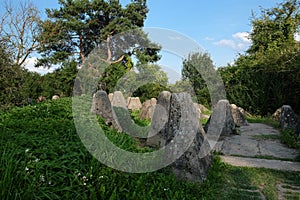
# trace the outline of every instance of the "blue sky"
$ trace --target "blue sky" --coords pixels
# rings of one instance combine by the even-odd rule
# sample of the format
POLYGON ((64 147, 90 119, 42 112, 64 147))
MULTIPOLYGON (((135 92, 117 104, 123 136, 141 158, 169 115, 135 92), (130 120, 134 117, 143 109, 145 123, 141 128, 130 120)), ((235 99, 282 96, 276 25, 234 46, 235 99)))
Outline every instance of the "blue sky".
POLYGON ((250 43, 244 36, 251 31, 251 22, 250 22, 252 11, 257 14, 259 14, 260 6, 264 8, 270 8, 283 1, 267 0, 225 0, 227 1, 215 0, 204 1, 198 0, 188 0, 180 1, 164 0, 160 1, 154 0, 149 0, 148 5, 150 10, 145 26, 166 28, 174 30, 186 35, 198 42, 211 56, 216 66, 224 66, 228 63, 232 63, 238 54, 246 50, 250 43))
MULTIPOLYGON (((250 20, 252 11, 258 15, 261 7, 266 8, 270 8, 275 6, 284 0, 228 0, 224 1, 218 0, 186 0, 182 1, 172 0, 148 0, 149 13, 145 23, 145 27, 153 27, 164 28, 176 31, 196 41, 204 50, 210 54, 216 67, 225 66, 229 63, 232 63, 239 53, 243 53, 251 43, 246 37, 251 30, 251 24, 250 20)), ((177 71, 180 69, 182 58, 163 52, 163 58, 160 64, 172 67, 177 71)), ((44 12, 45 8, 58 8, 57 0, 40 1, 40 0, 31 1, 40 9, 45 18, 44 12)), ((131 0, 119 0, 124 5, 131 0)))

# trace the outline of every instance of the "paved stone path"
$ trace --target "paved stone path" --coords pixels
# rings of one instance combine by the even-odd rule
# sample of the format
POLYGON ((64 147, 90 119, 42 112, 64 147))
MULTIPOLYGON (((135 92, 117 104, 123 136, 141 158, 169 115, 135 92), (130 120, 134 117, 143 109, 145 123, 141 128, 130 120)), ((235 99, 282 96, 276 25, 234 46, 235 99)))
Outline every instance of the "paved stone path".
POLYGON ((217 143, 215 149, 223 154, 222 159, 225 162, 232 165, 237 166, 262 167, 274 169, 283 170, 300 171, 300 162, 294 162, 282 161, 282 159, 294 159, 298 156, 300 152, 294 149, 291 149, 280 143, 279 138, 280 132, 272 127, 264 124, 256 123, 250 123, 249 126, 244 126, 240 128, 240 134, 224 138, 223 140, 217 143), (258 159, 260 158, 269 158, 267 159, 258 159))
MULTIPOLYGON (((300 153, 300 152, 294 149, 291 149, 280 143, 279 139, 280 133, 279 131, 265 124, 254 123, 250 123, 249 126, 244 126, 240 128, 240 135, 234 135, 223 139, 216 144, 215 149, 223 154, 221 157, 222 161, 233 166, 252 167, 273 169, 277 170, 294 171, 300 172, 300 162, 283 161, 283 159, 287 159, 294 160, 300 153), (269 159, 262 159, 266 157, 269 159)), ((277 182, 276 184, 278 192, 278 200, 293 199, 300 199, 300 183, 295 185, 295 183, 285 183, 277 182)), ((266 198, 260 190, 249 191, 260 195, 260 199, 265 200, 266 198)))
POLYGON ((300 173, 300 163, 296 162, 285 161, 277 160, 261 159, 251 158, 232 156, 221 156, 222 161, 226 163, 230 164, 234 166, 238 166, 255 167, 259 167, 278 170, 295 171, 299 171, 300 173))

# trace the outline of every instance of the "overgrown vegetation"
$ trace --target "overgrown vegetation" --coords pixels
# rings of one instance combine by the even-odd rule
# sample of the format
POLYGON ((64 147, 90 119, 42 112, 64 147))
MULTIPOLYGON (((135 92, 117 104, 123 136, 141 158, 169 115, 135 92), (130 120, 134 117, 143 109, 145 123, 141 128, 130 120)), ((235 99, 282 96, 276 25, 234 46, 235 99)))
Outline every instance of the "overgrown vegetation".
POLYGON ((300 42, 295 40, 295 35, 298 31, 300 26, 300 2, 296 0, 287 0, 273 8, 267 9, 262 9, 259 16, 253 16, 251 21, 252 29, 250 36, 252 43, 248 50, 244 54, 239 56, 233 65, 218 69, 221 74, 225 84, 227 96, 230 102, 234 103, 242 107, 251 113, 266 116, 272 114, 278 108, 284 104, 291 105, 296 112, 300 113, 299 95, 300 87, 300 65, 300 56, 299 52, 300 46, 300 42))
POLYGON ((298 139, 298 136, 296 135, 294 130, 292 129, 283 129, 285 130, 281 130, 281 136, 280 138, 282 143, 286 144, 287 146, 291 148, 295 148, 300 150, 300 143, 298 139))
MULTIPOLYGON (((275 183, 288 180, 295 184, 300 182, 299 174, 290 172, 280 172, 268 170, 231 167, 222 163, 217 156, 206 181, 202 184, 187 183, 176 179, 168 168, 163 169, 156 172, 140 174, 131 174, 118 171, 107 167, 91 156, 79 139, 74 126, 70 98, 62 98, 55 101, 48 101, 39 104, 13 108, 8 111, 0 111, 0 191, 1 199, 122 199, 224 199, 257 198, 258 193, 245 191, 245 189, 252 189, 259 190, 270 199, 276 199, 277 192, 275 183)), ((99 123, 103 128, 107 137, 115 144, 124 149, 135 152, 144 152, 149 150, 140 147, 135 139, 126 134, 120 134, 104 125, 104 121, 99 118, 99 123)), ((141 125, 149 124, 142 121, 141 125)), ((137 111, 131 115, 136 116, 137 111)))

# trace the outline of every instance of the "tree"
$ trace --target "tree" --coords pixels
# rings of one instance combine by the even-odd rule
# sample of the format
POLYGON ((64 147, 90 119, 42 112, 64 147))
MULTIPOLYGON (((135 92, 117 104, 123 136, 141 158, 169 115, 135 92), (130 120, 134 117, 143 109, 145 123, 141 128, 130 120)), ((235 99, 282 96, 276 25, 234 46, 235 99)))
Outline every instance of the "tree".
POLYGON ((185 79, 186 80, 179 80, 174 83, 176 84, 170 84, 169 87, 170 91, 175 93, 179 93, 186 92, 190 94, 191 96, 193 101, 197 101, 197 97, 195 96, 195 92, 193 87, 192 86, 192 85, 189 80, 185 79))
POLYGON ((40 84, 42 88, 40 94, 38 95, 42 95, 48 98, 50 98, 54 95, 58 95, 61 97, 65 97, 72 96, 73 91, 74 81, 76 77, 78 71, 77 67, 77 63, 74 61, 70 61, 72 62, 65 62, 63 63, 63 67, 58 69, 51 73, 49 73, 45 75, 41 78, 40 84))
POLYGON ((12 57, 13 63, 21 67, 25 62, 28 57, 37 49, 38 45, 37 38, 38 28, 40 21, 39 12, 37 8, 29 1, 19 1, 19 5, 14 7, 6 1, 2 3, 5 5, 5 11, 3 15, 0 20, 0 42, 1 44, 5 43, 10 50, 12 57))
POLYGON ((208 53, 202 53, 196 52, 198 53, 193 53, 188 56, 188 58, 183 61, 182 77, 183 81, 184 81, 188 80, 194 90, 198 100, 198 102, 207 106, 211 106, 211 101, 209 91, 206 82, 211 80, 210 79, 214 74, 214 70, 215 66, 214 66, 213 62, 208 53))
MULTIPOLYGON (((146 4, 146 0, 132 0, 124 9, 118 0, 112 0, 108 1, 102 0, 59 0, 60 8, 58 9, 46 10, 48 17, 42 24, 41 32, 39 38, 42 42, 39 50, 42 54, 43 58, 39 59, 38 66, 41 65, 47 66, 59 63, 71 58, 76 59, 78 63, 82 63, 95 47, 101 44, 106 48, 106 57, 101 59, 111 64, 120 62, 125 58, 126 54, 130 56, 134 53, 138 54, 141 51, 130 51, 130 47, 135 47, 133 46, 120 48, 119 46, 118 57, 113 56, 115 50, 114 43, 111 39, 113 36, 129 30, 144 26, 143 25, 148 11, 146 4), (124 52, 120 53, 120 49, 124 52)), ((134 44, 134 38, 131 38, 130 44, 134 44)), ((142 51, 149 54, 157 52, 142 51)))
POLYGON ((147 99, 156 98, 161 91, 167 90, 168 78, 166 72, 162 71, 159 65, 153 64, 145 64, 143 65, 139 64, 136 66, 136 70, 131 70, 124 76, 120 78, 116 85, 116 90, 121 90, 126 97, 132 96, 136 96, 140 97, 141 101, 143 101, 147 99))
POLYGON ((24 89, 24 85, 26 85, 26 76, 27 76, 29 72, 20 68, 19 66, 13 63, 13 60, 12 55, 2 43, 0 46, 0 92, 0 108, 3 109, 9 108, 11 106, 18 105, 22 105, 29 96, 24 89))
POLYGON ((261 9, 261 15, 258 19, 253 14, 252 19, 252 23, 253 29, 250 35, 252 41, 252 45, 250 47, 247 51, 250 55, 253 54, 270 50, 276 51, 280 51, 280 49, 295 43, 294 35, 296 34, 299 29, 300 21, 300 12, 299 10, 300 6, 300 2, 297 0, 289 0, 280 4, 276 7, 269 9, 261 9))
POLYGON ((78 79, 76 83, 80 92, 94 92, 94 84, 98 85, 98 89, 103 89, 108 92, 112 92, 119 78, 133 68, 132 58, 135 57, 138 64, 144 64, 150 62, 155 62, 161 58, 158 56, 159 46, 151 43, 146 34, 139 28, 143 26, 148 10, 146 4, 146 0, 133 0, 124 7, 116 0, 104 1, 106 0, 59 0, 61 7, 58 9, 46 9, 48 19, 43 22, 39 38, 42 42, 39 51, 43 55, 38 61, 37 66, 48 66, 64 62, 68 60, 74 60, 81 65, 81 71, 85 70, 78 79), (95 80, 99 79, 99 83, 92 83, 88 80, 95 80))
POLYGON ((261 10, 261 16, 252 19, 252 23, 253 29, 250 35, 252 44, 245 54, 239 56, 234 65, 219 69, 225 82, 227 95, 230 101, 237 104, 254 113, 262 115, 267 115, 273 113, 276 109, 284 104, 288 104, 292 106, 296 112, 300 113, 300 105, 299 101, 300 91, 300 42, 295 40, 294 36, 300 28, 300 2, 296 0, 288 0, 273 8, 261 10))

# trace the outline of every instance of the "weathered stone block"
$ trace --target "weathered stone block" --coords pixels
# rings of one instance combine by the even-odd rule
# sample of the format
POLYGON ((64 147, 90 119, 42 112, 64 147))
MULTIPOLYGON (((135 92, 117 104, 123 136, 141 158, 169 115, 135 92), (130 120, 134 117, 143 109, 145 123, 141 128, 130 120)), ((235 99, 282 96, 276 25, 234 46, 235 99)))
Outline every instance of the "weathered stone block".
POLYGON ((128 100, 127 105, 128 109, 133 110, 140 110, 142 107, 141 101, 140 101, 139 97, 128 97, 128 100))
POLYGON ((203 153, 203 145, 208 145, 205 139, 205 133, 202 128, 200 124, 190 95, 186 93, 173 93, 171 97, 170 104, 169 118, 168 125, 166 131, 166 144, 172 143, 176 143, 175 149, 171 149, 171 152, 166 155, 171 156, 178 156, 177 154, 182 151, 188 141, 192 141, 190 146, 188 148, 172 165, 174 173, 178 178, 195 182, 202 182, 206 177, 209 169, 211 165, 211 157, 210 153, 206 154, 203 153))
POLYGON ((152 119, 151 127, 146 143, 147 146, 156 147, 163 147, 165 144, 165 134, 168 121, 169 117, 169 113, 170 103, 171 93, 167 91, 164 91, 159 94, 152 119))
POLYGON ((146 100, 142 105, 141 112, 139 116, 140 119, 152 119, 154 112, 157 100, 154 98, 150 99, 152 100, 146 100))
POLYGON ((292 106, 287 105, 283 105, 281 108, 280 123, 281 128, 284 129, 295 129, 298 123, 298 120, 297 115, 296 115, 291 107, 292 106))
POLYGON ((234 119, 233 119, 231 110, 231 106, 228 101, 229 100, 220 100, 216 105, 208 121, 205 126, 205 130, 208 135, 215 140, 216 140, 221 136, 227 136, 234 133, 235 127, 234 119), (212 136, 213 134, 215 137, 214 139, 212 136))
POLYGON ((106 124, 114 128, 120 132, 122 132, 122 129, 118 121, 117 120, 114 110, 112 108, 111 102, 110 102, 106 92, 104 91, 97 91, 93 96, 93 101, 92 103, 91 112, 95 113, 104 119, 106 124))
POLYGON ((112 102, 111 100, 111 105, 114 107, 121 107, 127 109, 127 106, 126 101, 123 95, 120 91, 116 91, 113 93, 112 102))
POLYGON ((236 126, 245 126, 249 125, 245 117, 240 110, 239 107, 234 104, 231 104, 231 110, 233 119, 236 126))

